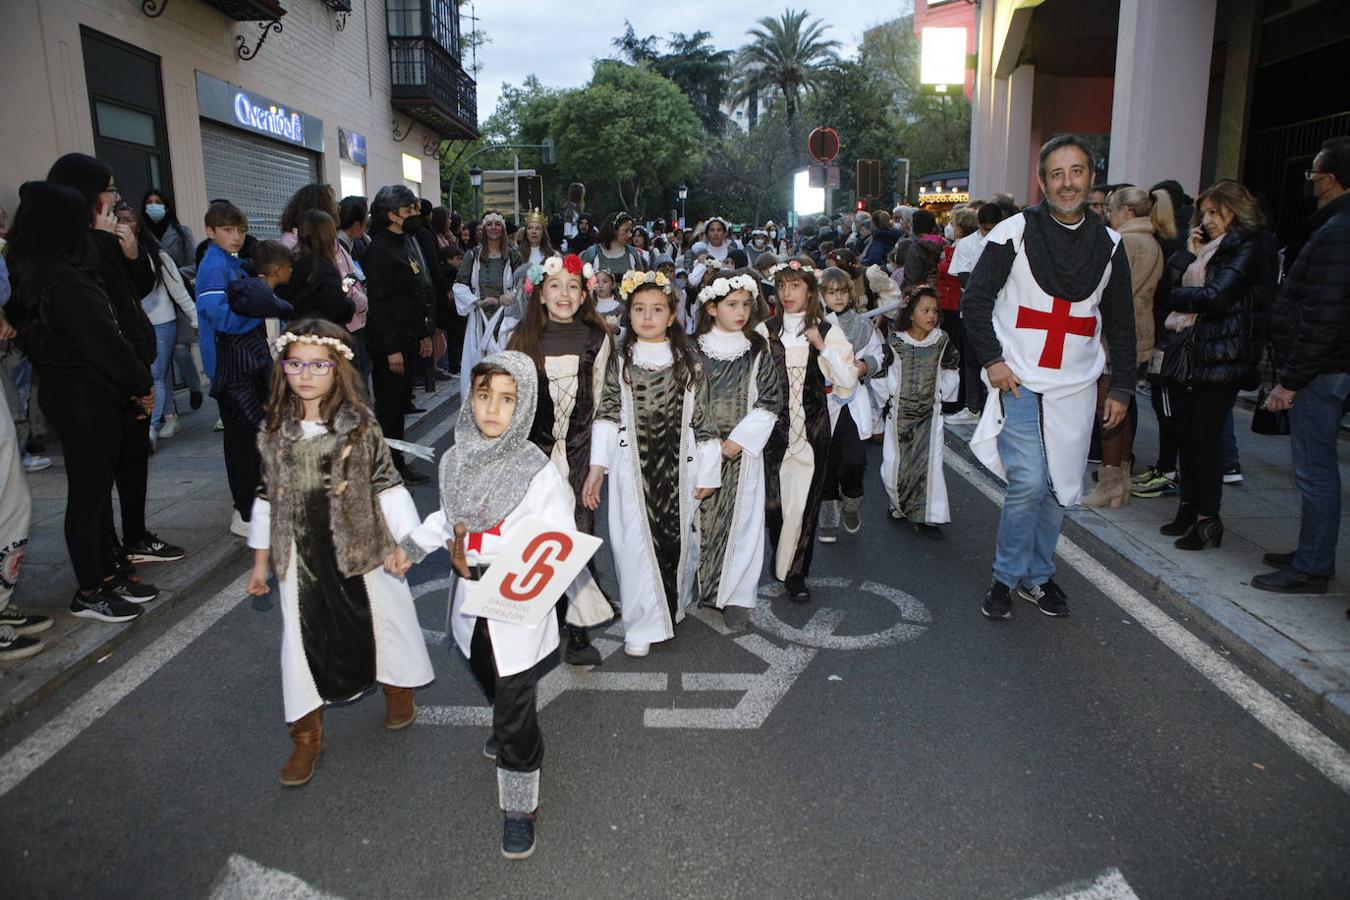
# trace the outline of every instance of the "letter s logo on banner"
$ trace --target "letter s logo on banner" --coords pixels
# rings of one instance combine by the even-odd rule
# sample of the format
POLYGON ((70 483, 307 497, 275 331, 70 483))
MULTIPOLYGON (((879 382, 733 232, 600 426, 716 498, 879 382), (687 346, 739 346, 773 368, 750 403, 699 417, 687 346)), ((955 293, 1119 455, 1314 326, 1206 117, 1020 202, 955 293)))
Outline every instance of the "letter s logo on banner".
POLYGON ((523 560, 531 566, 521 577, 517 587, 517 573, 508 573, 502 580, 500 590, 504 599, 523 603, 536 597, 553 576, 554 569, 550 562, 566 560, 572 551, 573 545, 572 539, 565 534, 557 532, 545 532, 536 536, 525 549, 523 560))

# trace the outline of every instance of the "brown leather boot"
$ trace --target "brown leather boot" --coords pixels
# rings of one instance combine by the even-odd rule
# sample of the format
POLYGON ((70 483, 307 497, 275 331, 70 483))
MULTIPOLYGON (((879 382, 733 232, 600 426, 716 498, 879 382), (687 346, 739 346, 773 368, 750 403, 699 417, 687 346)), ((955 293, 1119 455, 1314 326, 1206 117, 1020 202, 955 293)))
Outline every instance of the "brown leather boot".
POLYGON ((300 786, 306 784, 313 776, 319 755, 322 749, 322 709, 316 709, 290 725, 290 733, 293 740, 293 751, 280 773, 281 784, 288 786, 300 786))
POLYGON ((386 708, 385 725, 390 730, 400 730, 413 723, 416 714, 414 696, 414 689, 406 687, 395 687, 387 685, 382 685, 386 700, 386 708))

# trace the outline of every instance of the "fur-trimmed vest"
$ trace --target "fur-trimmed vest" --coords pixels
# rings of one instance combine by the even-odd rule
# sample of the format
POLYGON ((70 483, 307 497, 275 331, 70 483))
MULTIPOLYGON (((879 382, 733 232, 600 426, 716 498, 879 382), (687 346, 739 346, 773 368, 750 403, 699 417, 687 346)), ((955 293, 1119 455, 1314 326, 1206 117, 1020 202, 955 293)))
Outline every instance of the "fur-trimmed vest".
MULTIPOLYGON (((324 486, 329 493, 330 517, 337 566, 346 578, 364 574, 379 568, 386 557, 396 545, 380 509, 379 494, 402 483, 380 428, 366 408, 344 403, 334 418, 331 432, 337 436, 324 486)), ((303 436, 300 420, 288 415, 277 432, 259 431, 258 442, 262 465, 263 485, 260 495, 270 503, 270 537, 272 567, 278 578, 284 578, 290 561, 296 506, 306 487, 298 483, 293 453, 303 436)))

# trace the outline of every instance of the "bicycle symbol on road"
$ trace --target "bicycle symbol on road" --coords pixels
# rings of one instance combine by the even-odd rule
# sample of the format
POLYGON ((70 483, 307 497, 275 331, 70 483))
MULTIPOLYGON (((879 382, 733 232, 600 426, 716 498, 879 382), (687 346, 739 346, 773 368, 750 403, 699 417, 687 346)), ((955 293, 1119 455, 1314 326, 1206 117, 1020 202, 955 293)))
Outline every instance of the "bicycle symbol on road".
MULTIPOLYGON (((648 707, 642 716, 645 728, 758 729, 821 650, 870 650, 917 640, 931 624, 931 615, 923 604, 904 590, 871 581, 863 581, 848 594, 850 607, 879 603, 893 605, 898 615, 896 623, 878 632, 854 635, 837 633, 849 610, 819 605, 804 626, 795 627, 780 620, 768 602, 758 604, 751 618, 758 630, 732 638, 736 644, 768 665, 762 673, 680 672, 679 689, 685 692, 743 692, 735 707, 648 707), (776 645, 768 636, 784 641, 785 646, 776 645)), ((619 691, 661 693, 671 691, 671 672, 612 672, 561 665, 539 682, 538 707, 542 709, 567 691, 619 691)), ((417 724, 491 726, 492 710, 489 706, 420 706, 417 724)), ((622 646, 620 625, 614 626, 593 641, 605 660, 622 646)), ((723 636, 730 637, 719 611, 694 607, 688 614, 723 636)), ((833 595, 847 591, 855 582, 849 578, 821 577, 807 580, 813 589, 828 588, 833 595)), ((416 599, 434 595, 443 600, 451 579, 442 578, 412 587, 416 599)), ((773 583, 760 586, 759 597, 767 602, 784 594, 782 585, 773 583)), ((423 629, 428 644, 438 645, 446 642, 445 632, 423 629)))

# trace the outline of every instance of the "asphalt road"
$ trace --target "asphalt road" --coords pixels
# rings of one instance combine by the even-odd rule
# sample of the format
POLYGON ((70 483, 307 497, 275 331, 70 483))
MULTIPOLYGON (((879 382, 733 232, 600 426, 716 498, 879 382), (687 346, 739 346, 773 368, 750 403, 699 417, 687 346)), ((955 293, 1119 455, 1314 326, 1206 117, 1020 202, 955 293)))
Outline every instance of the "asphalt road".
MULTIPOLYGON (((1022 897, 1059 890, 1062 897, 1096 879, 1099 897, 1345 897, 1350 880, 1350 797, 1326 770, 1345 763, 1344 744, 1321 743, 1324 765, 1309 764, 1308 740, 1268 727, 1105 594, 1100 586, 1064 566, 1059 579, 1072 603, 1072 617, 1053 621, 1018 600, 1010 623, 990 623, 977 611, 988 577, 998 508, 957 473, 947 472, 955 521, 941 542, 924 539, 886 518, 874 448, 862 533, 816 552, 814 602, 803 608, 769 597, 749 638, 735 640, 716 629, 716 617, 685 619, 674 642, 633 661, 602 637, 607 662, 593 672, 560 669, 543 689, 545 746, 538 852, 525 863, 502 860, 493 766, 479 754, 487 729, 483 702, 461 660, 441 643, 431 649, 437 681, 417 694, 422 720, 400 733, 386 732, 380 696, 326 712, 326 750, 311 784, 287 790, 276 779, 290 746, 282 716, 278 663, 280 611, 243 596, 246 556, 169 618, 136 638, 0 736, 0 828, 5 854, 0 893, 8 897, 1022 897)), ((417 602, 430 641, 445 627, 445 591, 433 586, 417 602)), ((409 574, 416 593, 449 573, 444 553, 409 574)), ((432 489, 414 492, 424 514, 436 502, 432 489)), ((1308 710, 1293 710, 1298 725, 1322 727, 1308 710)))

